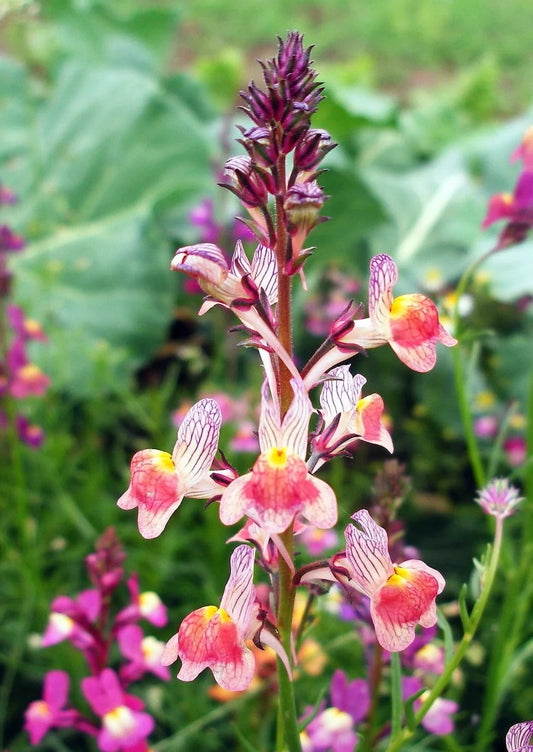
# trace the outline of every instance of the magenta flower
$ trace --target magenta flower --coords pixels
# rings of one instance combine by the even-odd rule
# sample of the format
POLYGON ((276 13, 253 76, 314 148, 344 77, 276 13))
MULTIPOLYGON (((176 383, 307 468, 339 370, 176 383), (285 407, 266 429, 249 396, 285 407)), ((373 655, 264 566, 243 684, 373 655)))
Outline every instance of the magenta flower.
POLYGON ((131 462, 131 479, 129 487, 117 502, 119 507, 127 510, 138 507, 138 527, 142 536, 149 539, 160 535, 174 511, 179 507, 184 497, 207 499, 216 494, 221 489, 212 479, 209 471, 216 454, 221 423, 221 413, 217 403, 209 399, 204 399, 195 404, 189 411, 178 430, 176 443, 172 454, 154 449, 143 450, 136 453, 131 462))
MULTIPOLYGON (((246 545, 240 545, 234 551, 230 560, 230 575, 219 606, 208 606, 195 610, 184 619, 177 634, 168 641, 162 656, 162 664, 169 665, 179 657, 182 665, 177 677, 184 681, 193 681, 206 667, 211 670, 216 681, 221 687, 230 691, 242 691, 248 687, 254 674, 255 662, 252 652, 244 643, 258 632, 261 623, 257 620, 258 607, 254 607, 255 591, 253 583, 254 549, 246 545)), ((260 640, 275 650, 288 667, 288 661, 280 642, 269 632, 263 629, 260 640)))
POLYGON ((120 630, 117 638, 122 655, 130 661, 127 665, 121 668, 120 674, 122 681, 128 684, 135 681, 148 672, 152 673, 165 681, 170 680, 170 670, 160 662, 164 648, 164 643, 151 636, 144 636, 141 628, 136 625, 129 625, 120 630))
POLYGON ((43 699, 32 702, 28 707, 25 713, 25 722, 24 727, 30 737, 30 743, 34 745, 38 744, 47 732, 54 727, 70 727, 73 723, 76 713, 72 710, 64 710, 68 695, 70 680, 66 672, 59 670, 54 670, 47 673, 44 680, 43 699))
POLYGON ((528 721, 526 722, 518 723, 511 726, 506 736, 506 746, 508 752, 528 752, 533 749, 532 739, 533 737, 533 721, 528 721))
MULTIPOLYGON (((459 710, 459 706, 455 701, 439 697, 434 702, 421 721, 422 726, 431 733, 438 736, 442 736, 453 733, 454 728, 454 720, 452 716, 459 710)), ((415 677, 404 677, 402 680, 402 692, 404 701, 411 697, 422 689, 423 685, 419 678, 415 677)), ((424 694, 423 694, 415 700, 413 706, 416 712, 424 700, 424 694)))
POLYGON ((119 612, 114 623, 120 628, 141 618, 145 619, 155 626, 162 627, 166 625, 168 620, 166 607, 157 593, 150 591, 139 592, 138 574, 134 573, 127 581, 127 585, 130 593, 131 603, 119 612))
POLYGON ((154 720, 150 715, 141 711, 143 707, 142 701, 135 697, 124 693, 118 678, 113 670, 105 668, 98 677, 87 677, 81 681, 82 690, 93 711, 102 719, 102 727, 97 737, 97 742, 101 752, 119 752, 142 742, 150 734, 154 727, 154 720))
POLYGON ((289 527, 298 513, 319 528, 330 528, 335 524, 337 517, 337 507, 335 494, 329 485, 323 481, 315 478, 308 472, 305 460, 308 437, 308 423, 313 410, 302 381, 291 380, 295 396, 285 416, 281 421, 278 404, 268 401, 266 386, 263 391, 259 431, 259 441, 261 453, 250 472, 232 481, 222 495, 220 502, 220 520, 227 525, 235 524, 244 514, 248 516, 262 527, 269 534, 281 533, 289 527))
POLYGON ((95 641, 92 631, 92 626, 100 614, 101 606, 101 599, 99 591, 92 589, 83 591, 75 600, 67 596, 60 596, 54 599, 51 605, 51 611, 47 627, 42 638, 41 645, 47 647, 58 643, 66 639, 70 641, 74 646, 82 650, 86 650, 94 645, 95 641))
POLYGON ((391 652, 401 651, 413 642, 415 635, 415 628, 418 623, 424 627, 433 626, 437 621, 435 598, 444 589, 445 581, 440 573, 419 560, 408 560, 398 565, 393 565, 389 553, 386 531, 375 523, 366 510, 360 510, 352 516, 357 525, 349 525, 346 530, 346 560, 338 561, 339 567, 346 567, 348 583, 370 598, 371 615, 378 643, 385 649, 391 652))

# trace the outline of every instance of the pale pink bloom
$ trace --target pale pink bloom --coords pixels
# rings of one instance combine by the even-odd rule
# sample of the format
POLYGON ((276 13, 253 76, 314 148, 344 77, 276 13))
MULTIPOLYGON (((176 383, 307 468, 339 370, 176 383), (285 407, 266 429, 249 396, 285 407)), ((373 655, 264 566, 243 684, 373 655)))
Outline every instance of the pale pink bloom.
MULTIPOLYGON (((195 610, 184 619, 177 634, 168 641, 162 656, 162 663, 167 666, 180 657, 182 664, 177 677, 184 681, 193 681, 206 667, 211 670, 216 681, 224 689, 231 691, 242 691, 248 687, 254 675, 255 665, 253 654, 244 642, 256 635, 261 625, 257 618, 258 608, 255 604, 255 591, 253 583, 254 551, 250 546, 242 545, 236 548, 230 559, 230 575, 219 606, 208 606, 195 610)), ((279 641, 266 629, 261 632, 261 641, 273 648, 286 664, 288 670, 288 660, 279 641)))
POLYGON ((316 362, 305 376, 305 383, 310 387, 317 383, 328 369, 346 359, 358 350, 375 348, 388 343, 402 362, 415 371, 426 372, 432 369, 436 362, 436 343, 440 342, 446 346, 454 346, 458 341, 448 333, 440 323, 437 308, 429 298, 417 292, 393 298, 393 288, 398 279, 398 271, 393 259, 384 253, 371 258, 370 266, 368 318, 348 322, 342 316, 343 324, 331 337, 336 346, 316 362))
POLYGON ((357 736, 354 729, 354 721, 350 714, 335 707, 329 707, 319 713, 307 726, 305 732, 310 741, 309 749, 315 752, 353 752, 357 744, 357 736))
POLYGON ((127 490, 117 502, 120 508, 127 509, 138 507, 138 528, 144 538, 154 538, 160 535, 174 511, 179 507, 184 497, 207 499, 216 494, 221 489, 210 476, 210 469, 217 451, 221 420, 220 408, 212 399, 201 400, 192 407, 178 429, 177 440, 172 454, 154 449, 143 450, 136 453, 131 462, 131 481, 127 490))
POLYGON ((506 736, 506 745, 508 752, 527 752, 533 749, 532 738, 533 740, 533 721, 528 721, 515 724, 511 726, 506 736))
POLYGON ((170 679, 170 672, 168 668, 162 665, 161 660, 164 648, 164 643, 151 636, 145 636, 139 626, 131 624, 120 630, 118 636, 118 642, 122 655, 131 662, 121 668, 120 676, 123 681, 130 683, 137 680, 148 671, 166 681, 170 679))
POLYGON ((231 450, 235 452, 239 452, 254 453, 258 451, 259 445, 256 433, 255 426, 251 421, 245 420, 238 425, 237 432, 230 441, 229 445, 231 450))
POLYGON ((499 422, 496 416, 490 415, 485 415, 477 418, 474 422, 474 430, 476 435, 480 438, 494 438, 498 432, 499 422))
POLYGON ((385 649, 391 652, 401 651, 414 641, 416 624, 426 627, 432 627, 437 621, 435 598, 444 589, 445 581, 441 574, 421 561, 412 559, 393 566, 389 553, 386 531, 374 522, 366 510, 360 510, 352 516, 357 525, 350 524, 346 530, 346 560, 339 566, 346 566, 349 584, 370 598, 370 613, 374 626, 378 643, 385 649))
POLYGON ((235 524, 245 514, 257 523, 269 534, 281 533, 290 526, 295 516, 301 513, 304 518, 317 527, 330 529, 337 521, 337 507, 335 494, 329 485, 323 481, 315 478, 308 472, 305 461, 308 438, 308 424, 313 409, 302 381, 291 380, 294 397, 286 414, 281 421, 278 403, 268 401, 266 385, 263 390, 259 428, 259 442, 261 453, 250 472, 234 480, 223 493, 220 502, 220 520, 227 525, 235 524))
POLYGON ((220 304, 231 309, 249 331, 255 334, 273 351, 281 358, 293 376, 298 377, 298 372, 290 356, 279 341, 268 318, 269 312, 265 310, 264 302, 271 306, 275 304, 277 297, 277 264, 273 249, 259 243, 250 264, 241 242, 237 241, 230 267, 223 253, 216 245, 206 243, 189 246, 178 249, 171 263, 171 270, 181 271, 195 278, 202 289, 208 296, 200 310, 200 316, 214 305, 220 304), (262 309, 260 314, 257 307, 262 309))
POLYGON ((324 424, 324 428, 313 444, 314 451, 329 456, 340 453, 356 440, 359 439, 382 446, 392 453, 393 449, 392 438, 381 420, 384 410, 384 404, 380 395, 374 393, 362 398, 362 389, 367 380, 360 373, 352 377, 348 364, 334 368, 328 373, 320 395, 321 413, 324 424))
POLYGON ((65 726, 71 726, 73 719, 73 711, 63 710, 67 700, 70 681, 67 673, 59 670, 54 670, 47 673, 44 680, 43 699, 32 702, 28 707, 25 713, 25 722, 24 727, 30 737, 30 743, 34 745, 38 744, 44 736, 52 727, 65 726))
POLYGON ((81 683, 82 690, 94 713, 102 718, 102 727, 97 737, 97 742, 101 752, 117 752, 133 747, 141 742, 150 734, 154 727, 154 720, 150 715, 141 711, 144 706, 141 700, 134 696, 126 694, 122 688, 117 676, 113 670, 106 667, 99 676, 84 678, 81 683))
POLYGON ((334 548, 337 546, 338 538, 337 532, 333 529, 326 530, 315 527, 306 524, 299 537, 299 542, 303 544, 310 555, 314 557, 319 557, 323 556, 325 552, 334 548))

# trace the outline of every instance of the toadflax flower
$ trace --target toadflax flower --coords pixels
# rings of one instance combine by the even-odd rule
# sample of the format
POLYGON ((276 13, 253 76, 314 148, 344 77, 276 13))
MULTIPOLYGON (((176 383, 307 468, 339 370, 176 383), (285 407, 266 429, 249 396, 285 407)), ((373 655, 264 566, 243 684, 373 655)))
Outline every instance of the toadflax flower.
POLYGON ((24 728, 29 733, 31 745, 37 745, 52 727, 70 727, 73 723, 75 711, 64 709, 67 699, 70 682, 68 674, 60 670, 54 670, 47 673, 44 680, 43 699, 32 702, 28 707, 25 713, 25 721, 24 728))
POLYGON ((313 410, 302 381, 291 380, 294 397, 284 419, 280 420, 279 405, 269 402, 264 386, 259 427, 259 441, 261 453, 250 472, 232 481, 222 495, 220 502, 220 518, 224 525, 235 524, 242 516, 247 515, 269 534, 281 533, 288 528, 297 514, 301 513, 304 518, 317 527, 326 529, 332 527, 337 519, 337 507, 335 493, 328 484, 314 477, 308 472, 305 460, 308 437, 308 423, 313 410))
MULTIPOLYGON (((192 681, 206 668, 210 668, 218 684, 224 689, 231 691, 242 691, 248 687, 254 675, 255 665, 253 654, 245 644, 246 640, 251 639, 258 631, 260 624, 257 618, 258 607, 254 606, 255 590, 253 583, 254 549, 246 545, 240 545, 234 551, 230 560, 230 575, 219 606, 208 606, 195 610, 184 619, 177 634, 168 641, 161 659, 162 665, 169 665, 179 658, 183 662, 177 677, 184 681, 192 681)), ((261 641, 273 648, 283 660, 288 670, 288 660, 280 643, 270 632, 264 629, 261 633, 261 641)))
POLYGON ((362 397, 362 389, 367 380, 359 374, 352 377, 348 365, 333 368, 328 374, 320 395, 321 415, 325 427, 313 442, 313 451, 320 455, 330 457, 341 452, 359 439, 382 446, 392 453, 393 449, 392 440, 381 420, 384 409, 383 399, 377 393, 362 397))
POLYGON ((387 533, 370 516, 366 510, 360 510, 352 516, 357 526, 350 524, 345 531, 346 543, 346 553, 334 558, 329 573, 322 568, 302 578, 302 582, 318 578, 331 580, 336 579, 370 597, 370 612, 378 643, 385 649, 391 652, 402 651, 414 641, 416 624, 426 627, 432 627, 437 621, 435 598, 444 589, 445 581, 441 574, 421 561, 413 559, 407 560, 398 565, 392 563, 388 549, 387 533))
POLYGON ((121 750, 127 750, 144 741, 154 728, 154 719, 149 714, 141 712, 144 705, 139 698, 125 693, 115 672, 111 669, 105 668, 100 675, 84 678, 81 683, 82 690, 94 713, 102 718, 102 727, 97 736, 97 741, 99 748, 103 752, 117 752, 121 750))
POLYGON ((174 511, 179 507, 184 497, 207 499, 216 494, 221 489, 212 479, 209 471, 217 450, 221 421, 221 412, 217 403, 210 399, 202 399, 190 409, 179 428, 172 455, 166 452, 154 449, 141 450, 134 455, 131 462, 131 479, 129 487, 117 502, 119 507, 126 510, 138 507, 138 528, 142 536, 149 539, 160 535, 174 511))
POLYGON ((419 293, 408 294, 393 298, 393 288, 398 279, 398 269, 392 258, 385 254, 380 254, 372 258, 370 266, 368 318, 346 321, 344 316, 339 321, 343 324, 335 327, 330 338, 336 345, 315 362, 305 375, 305 383, 310 387, 317 383, 326 370, 348 358, 354 351, 374 348, 388 343, 402 362, 414 371, 426 372, 432 369, 436 362, 436 345, 438 341, 448 347, 456 344, 457 340, 448 333, 440 323, 437 308, 430 299, 419 293))

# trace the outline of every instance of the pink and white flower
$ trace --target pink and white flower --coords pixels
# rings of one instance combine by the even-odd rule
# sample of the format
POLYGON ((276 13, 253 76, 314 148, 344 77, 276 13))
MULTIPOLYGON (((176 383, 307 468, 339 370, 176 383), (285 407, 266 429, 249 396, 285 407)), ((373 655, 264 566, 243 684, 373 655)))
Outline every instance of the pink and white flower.
MULTIPOLYGON (((193 681, 206 667, 211 670, 217 683, 224 689, 231 691, 243 691, 249 686, 255 672, 255 661, 252 653, 245 643, 257 633, 260 627, 257 617, 259 608, 255 603, 255 589, 253 583, 254 549, 246 545, 240 545, 233 552, 230 562, 230 575, 219 606, 208 606, 195 610, 184 619, 177 634, 168 641, 162 656, 162 664, 169 665, 179 657, 182 663, 177 677, 184 681, 193 681)), ((288 671, 288 660, 279 641, 266 629, 261 632, 261 641, 273 648, 285 662, 288 671)))
POLYGON ((160 662, 164 648, 164 643, 151 636, 144 636, 141 627, 132 624, 121 629, 118 635, 118 642, 122 655, 129 660, 129 663, 121 668, 120 674, 122 681, 128 684, 138 679, 148 672, 152 673, 164 681, 168 681, 170 677, 169 669, 160 662))
POLYGON ((76 711, 64 709, 67 699, 70 682, 68 674, 60 670, 54 670, 47 673, 44 680, 43 699, 32 702, 25 711, 25 722, 24 727, 30 737, 30 743, 34 745, 38 744, 48 731, 54 727, 68 727, 72 725, 77 714, 76 711))
POLYGON ((97 736, 97 742, 101 752, 117 752, 131 748, 144 741, 154 728, 154 719, 148 714, 141 711, 144 706, 139 698, 125 693, 116 674, 112 669, 105 668, 99 676, 87 677, 81 681, 82 690, 94 713, 102 719, 102 727, 97 736))
POLYGON ((148 449, 137 452, 131 460, 131 479, 129 487, 117 502, 119 507, 126 510, 138 507, 138 527, 142 536, 149 539, 160 535, 174 511, 179 507, 184 497, 207 499, 219 492, 220 488, 210 476, 210 468, 216 454, 221 423, 221 411, 216 402, 210 399, 204 399, 195 404, 189 411, 178 429, 177 438, 172 454, 154 449, 148 449))
POLYGON ((367 380, 360 374, 352 376, 348 365, 333 368, 327 375, 320 397, 321 411, 324 427, 313 443, 313 451, 323 456, 331 457, 341 452, 358 439, 383 446, 392 453, 393 449, 392 438, 381 420, 384 410, 384 404, 380 395, 374 393, 362 398, 362 389, 367 380))
POLYGON ((444 589, 445 581, 441 574, 421 561, 413 559, 397 564, 392 563, 388 549, 387 533, 370 516, 366 510, 361 510, 352 515, 356 525, 350 524, 345 531, 346 543, 346 555, 335 560, 335 568, 339 579, 370 598, 370 613, 374 626, 378 643, 386 650, 393 652, 404 650, 414 641, 416 624, 426 627, 434 626, 437 619, 435 598, 444 589))
POLYGON ((227 525, 235 524, 245 514, 270 534, 281 533, 291 525, 296 515, 300 514, 313 525, 322 528, 331 528, 337 520, 337 507, 335 493, 328 484, 314 477, 308 472, 305 460, 308 438, 308 425, 313 409, 302 381, 291 380, 294 398, 282 421, 277 403, 269 401, 265 385, 263 392, 259 429, 259 442, 261 453, 250 472, 234 480, 223 493, 220 502, 220 520, 227 525))
POLYGON ((343 324, 337 333, 335 327, 332 339, 336 346, 315 362, 305 375, 305 382, 310 388, 319 381, 326 370, 346 359, 357 350, 374 348, 388 343, 402 362, 415 371, 426 372, 432 369, 436 362, 436 344, 440 342, 448 347, 456 344, 457 340, 448 333, 440 323, 437 308, 429 298, 418 293, 404 295, 394 298, 393 288, 398 279, 398 269, 391 257, 385 254, 380 254, 372 258, 370 265, 368 317, 349 322, 343 317, 343 324))

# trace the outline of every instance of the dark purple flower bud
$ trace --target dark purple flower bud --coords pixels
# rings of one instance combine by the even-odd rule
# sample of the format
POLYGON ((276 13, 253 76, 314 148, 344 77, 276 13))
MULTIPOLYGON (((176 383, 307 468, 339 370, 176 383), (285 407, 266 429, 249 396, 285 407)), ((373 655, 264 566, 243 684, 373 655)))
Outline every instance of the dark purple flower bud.
POLYGON ((328 152, 332 150, 337 144, 333 142, 329 133, 322 129, 309 129, 296 145, 294 155, 294 166, 295 170, 308 172, 314 170, 328 152))
POLYGON ((104 593, 108 593, 114 589, 118 585, 122 578, 123 574, 122 564, 126 556, 125 552, 113 528, 108 528, 99 538, 96 545, 96 551, 86 557, 85 562, 90 578, 94 585, 104 593))
POLYGON ((272 137, 270 128, 255 126, 247 130, 241 129, 244 138, 238 140, 244 147, 247 151, 252 161, 256 164, 268 168, 275 164, 279 156, 279 151, 277 145, 272 137))
POLYGON ((224 181, 219 184, 236 194, 246 207, 258 207, 263 206, 267 203, 269 191, 274 193, 275 189, 271 176, 267 173, 259 170, 248 156, 235 156, 226 161, 224 172, 224 181))

